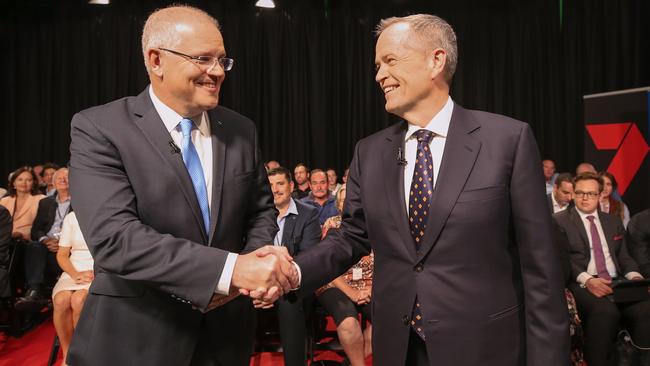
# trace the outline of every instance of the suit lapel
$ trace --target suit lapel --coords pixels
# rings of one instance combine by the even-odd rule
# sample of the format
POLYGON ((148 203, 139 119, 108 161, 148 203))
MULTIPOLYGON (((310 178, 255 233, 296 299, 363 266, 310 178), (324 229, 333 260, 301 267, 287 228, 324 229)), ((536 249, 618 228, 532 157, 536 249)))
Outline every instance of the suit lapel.
POLYGON ((382 166, 385 172, 384 187, 385 192, 389 209, 402 239, 404 249, 411 258, 416 257, 414 240, 410 234, 410 230, 408 222, 408 212, 406 209, 404 194, 404 166, 399 164, 397 160, 399 149, 404 152, 404 140, 407 127, 406 123, 403 122, 392 127, 390 133, 386 138, 386 145, 383 150, 382 161, 382 166))
POLYGON ((295 253, 294 241, 292 240, 297 218, 297 215, 290 214, 285 219, 281 241, 282 245, 286 246, 289 252, 289 254, 294 255, 295 253))
POLYGON ((451 119, 447 138, 429 212, 429 217, 423 241, 417 260, 419 261, 431 250, 454 206, 471 172, 481 147, 481 142, 472 136, 473 131, 477 130, 480 126, 465 109, 455 104, 451 119))
POLYGON ((212 181, 212 192, 211 213, 209 237, 209 243, 212 243, 215 233, 220 211, 224 179, 224 174, 226 158, 227 139, 226 130, 223 125, 223 122, 218 118, 218 114, 216 110, 209 111, 209 116, 211 131, 213 165, 212 170, 213 174, 212 181))
POLYGON ((617 252, 615 247, 614 249, 614 242, 613 238, 615 237, 615 225, 612 221, 610 216, 602 212, 599 212, 599 217, 604 235, 605 237, 600 239, 605 242, 608 247, 610 255, 616 266, 619 271, 618 259, 616 254, 617 252))
POLYGON ((136 125, 141 129, 149 143, 156 149, 160 156, 171 168, 175 176, 180 189, 190 207, 196 223, 201 229, 201 233, 204 240, 207 244, 207 238, 205 233, 202 215, 191 180, 183 161, 181 153, 174 152, 170 144, 172 140, 170 135, 153 105, 150 99, 147 88, 137 97, 134 112, 138 118, 135 121, 136 125))
POLYGON ((577 228, 579 235, 582 240, 583 246, 583 250, 587 253, 587 257, 590 258, 591 254, 590 246, 588 236, 581 218, 578 213, 576 208, 572 208, 570 214, 570 218, 573 222, 574 226, 577 228))

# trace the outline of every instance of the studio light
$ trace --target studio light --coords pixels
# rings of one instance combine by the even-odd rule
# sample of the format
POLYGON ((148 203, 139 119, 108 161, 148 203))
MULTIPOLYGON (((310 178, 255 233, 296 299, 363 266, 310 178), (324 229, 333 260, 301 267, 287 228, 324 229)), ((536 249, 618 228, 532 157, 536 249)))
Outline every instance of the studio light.
POLYGON ((275 5, 273 0, 258 0, 255 5, 258 7, 267 8, 275 8, 275 5))
POLYGON ((89 0, 88 4, 101 5, 106 5, 110 4, 110 0, 89 0))

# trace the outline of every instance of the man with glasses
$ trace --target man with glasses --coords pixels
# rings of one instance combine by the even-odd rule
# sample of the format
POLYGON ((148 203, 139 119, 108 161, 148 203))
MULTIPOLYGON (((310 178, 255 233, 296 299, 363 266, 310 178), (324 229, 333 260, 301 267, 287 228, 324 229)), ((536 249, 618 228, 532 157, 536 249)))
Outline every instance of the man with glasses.
POLYGON ((272 243, 277 230, 275 209, 257 142, 258 138, 253 121, 218 105, 221 84, 234 62, 227 55, 217 21, 202 10, 185 6, 172 6, 154 12, 146 21, 142 36, 142 50, 151 85, 136 97, 125 98, 80 112, 72 119, 70 185, 74 194, 72 203, 96 267, 95 277, 73 338, 66 363, 75 365, 248 365, 253 344, 254 310, 249 299, 237 295, 261 288, 270 290, 261 295, 270 300, 291 289, 286 274, 297 276, 284 247, 261 246, 272 243))
POLYGON ((623 224, 619 218, 600 211, 598 199, 603 188, 603 179, 594 173, 586 172, 576 176, 574 180, 575 207, 553 215, 561 232, 560 238, 568 248, 570 254, 572 282, 568 286, 574 295, 580 316, 584 322, 585 340, 584 353, 588 366, 612 366, 615 339, 620 326, 620 318, 623 317, 635 343, 642 347, 650 347, 650 301, 619 303, 612 302, 607 296, 613 294, 612 282, 619 278, 634 280, 643 279, 636 262, 628 253, 623 224))

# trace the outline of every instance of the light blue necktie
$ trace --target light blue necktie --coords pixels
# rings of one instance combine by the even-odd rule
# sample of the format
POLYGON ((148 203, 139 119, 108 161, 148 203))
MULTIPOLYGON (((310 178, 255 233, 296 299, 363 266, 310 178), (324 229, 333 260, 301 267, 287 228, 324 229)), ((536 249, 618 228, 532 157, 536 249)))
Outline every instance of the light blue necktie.
POLYGON ((182 135, 182 154, 184 163, 192 181, 192 182, 203 217, 206 233, 209 237, 210 223, 210 216, 206 183, 203 171, 199 157, 191 138, 191 132, 193 124, 192 120, 184 118, 180 123, 182 135))

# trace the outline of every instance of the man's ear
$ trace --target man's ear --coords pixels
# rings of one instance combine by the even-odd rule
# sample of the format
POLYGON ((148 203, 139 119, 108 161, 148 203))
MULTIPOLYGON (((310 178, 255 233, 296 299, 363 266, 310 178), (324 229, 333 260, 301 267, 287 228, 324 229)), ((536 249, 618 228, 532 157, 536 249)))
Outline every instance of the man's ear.
POLYGON ((429 59, 429 65, 431 69, 431 78, 434 79, 440 75, 444 73, 446 63, 446 59, 447 55, 445 50, 441 48, 437 48, 430 52, 429 59))
POLYGON ((160 51, 156 49, 147 49, 147 58, 149 66, 150 72, 154 74, 159 77, 163 77, 162 60, 160 56, 160 51))
POLYGON ((292 179, 290 182, 289 181, 291 191, 294 191, 294 185, 295 185, 292 179))

